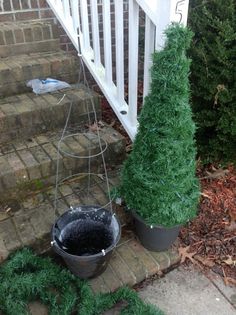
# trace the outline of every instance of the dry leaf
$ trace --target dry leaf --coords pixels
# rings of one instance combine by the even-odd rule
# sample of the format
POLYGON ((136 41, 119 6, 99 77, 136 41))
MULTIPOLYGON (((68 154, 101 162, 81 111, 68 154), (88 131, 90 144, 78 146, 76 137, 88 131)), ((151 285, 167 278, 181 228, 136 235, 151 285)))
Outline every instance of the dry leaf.
POLYGON ((203 192, 199 194, 203 195, 202 196, 207 198, 212 199, 209 195, 203 192))
POLYGON ((196 253, 197 252, 189 253, 188 251, 190 247, 191 246, 186 246, 188 247, 180 247, 179 246, 178 251, 181 257, 181 263, 184 263, 186 259, 188 259, 194 264, 195 262, 193 257, 196 253))
POLYGON ((206 257, 205 258, 199 255, 195 255, 194 258, 195 259, 201 263, 205 266, 209 267, 213 267, 215 264, 213 261, 206 257))
POLYGON ((230 277, 226 277, 228 285, 229 283, 235 285, 236 285, 236 279, 234 279, 230 277))
POLYGON ((114 119, 109 125, 109 127, 113 127, 115 125, 116 121, 114 119))
POLYGON ((225 227, 225 229, 231 232, 235 230, 236 230, 236 222, 231 222, 230 225, 225 227))
POLYGON ((229 208, 229 212, 228 210, 230 218, 232 222, 235 222, 236 220, 236 209, 234 208, 230 209, 229 208))
POLYGON ((201 179, 207 179, 207 178, 211 179, 215 179, 224 178, 229 172, 229 170, 228 169, 222 170, 224 169, 216 169, 216 170, 212 172, 206 171, 207 175, 208 176, 206 176, 201 179))
POLYGON ((4 211, 7 213, 9 213, 12 209, 9 207, 4 211))
POLYGON ((127 153, 131 152, 132 148, 132 144, 128 145, 126 147, 126 153, 127 153))
POLYGON ((97 178, 98 177, 103 180, 105 179, 103 174, 97 174, 97 178))
POLYGON ((236 260, 233 259, 232 256, 227 256, 229 257, 225 260, 222 261, 228 265, 231 265, 236 266, 236 260))
POLYGON ((89 128, 89 131, 94 132, 96 132, 102 129, 100 128, 103 127, 99 125, 99 121, 98 123, 94 122, 94 123, 90 125, 87 125, 85 126, 89 128))

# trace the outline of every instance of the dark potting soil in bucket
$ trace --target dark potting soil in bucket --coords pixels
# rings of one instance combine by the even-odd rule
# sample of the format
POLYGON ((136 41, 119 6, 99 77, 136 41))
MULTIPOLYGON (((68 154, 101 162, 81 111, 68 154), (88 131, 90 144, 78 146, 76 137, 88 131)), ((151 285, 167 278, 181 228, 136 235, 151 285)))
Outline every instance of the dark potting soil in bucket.
POLYGON ((79 206, 65 212, 55 223, 52 229, 52 244, 55 251, 63 257, 70 271, 81 278, 89 278, 94 277, 102 273, 106 268, 112 253, 120 238, 120 233, 121 233, 119 221, 117 220, 116 216, 106 209, 95 206, 79 206))
POLYGON ((80 219, 70 223, 62 230, 61 235, 61 244, 66 252, 73 255, 83 256, 87 256, 96 254, 107 248, 112 245, 113 239, 113 235, 110 227, 106 226, 102 222, 98 222, 88 219, 82 220, 80 219))

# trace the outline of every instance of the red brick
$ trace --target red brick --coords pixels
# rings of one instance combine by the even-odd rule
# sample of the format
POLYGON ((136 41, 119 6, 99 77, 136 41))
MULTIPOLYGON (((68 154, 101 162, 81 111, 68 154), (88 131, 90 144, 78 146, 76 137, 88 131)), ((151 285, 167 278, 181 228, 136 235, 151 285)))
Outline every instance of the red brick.
POLYGON ((21 0, 22 9, 30 9, 29 2, 28 0, 21 0))
POLYGON ((48 6, 47 2, 45 1, 47 0, 39 0, 39 4, 40 8, 47 8, 48 6))
POLYGON ((9 0, 7 1, 3 1, 4 9, 4 11, 12 11, 11 3, 9 0))
POLYGON ((39 6, 38 5, 38 1, 36 0, 31 0, 31 7, 34 8, 38 8, 39 6))
POLYGON ((20 10, 20 1, 18 0, 13 0, 12 2, 14 10, 20 10))
POLYGON ((105 293, 109 292, 109 289, 106 284, 105 284, 103 279, 102 276, 99 276, 99 277, 91 279, 90 281, 89 279, 89 284, 94 292, 97 293, 105 293))
POLYGON ((136 284, 136 278, 134 274, 132 272, 127 265, 120 256, 116 250, 111 259, 110 264, 113 270, 123 284, 127 285, 132 286, 135 284, 136 284))
POLYGON ((170 267, 170 258, 168 254, 168 252, 151 252, 150 250, 150 253, 155 260, 160 266, 160 270, 164 270, 170 267))
POLYGON ((55 18, 55 16, 51 10, 44 10, 40 11, 40 14, 42 19, 51 18, 55 18))
POLYGON ((5 33, 5 40, 7 45, 14 44, 14 42, 13 31, 11 30, 6 30, 5 33))
POLYGON ((39 13, 36 11, 29 11, 25 12, 18 12, 15 14, 16 18, 16 20, 27 20, 38 19, 39 17, 39 13))
POLYGON ((63 44, 71 42, 70 41, 69 37, 67 35, 64 35, 60 36, 60 42, 63 44))
POLYGON ((135 254, 136 255, 139 257, 143 264, 146 270, 147 274, 148 277, 153 275, 157 273, 158 272, 160 268, 159 264, 158 264, 144 247, 137 241, 133 239, 134 240, 129 241, 128 244, 128 245, 135 254))
POLYGON ((9 13, 11 14, 1 14, 0 17, 0 22, 4 22, 13 21, 13 14, 9 13))
POLYGON ((136 278, 136 282, 140 282, 147 278, 148 274, 139 256, 136 256, 130 249, 128 245, 128 243, 125 244, 117 248, 117 251, 129 267, 131 271, 132 271, 136 278))
POLYGON ((118 275, 115 275, 111 267, 109 265, 102 275, 103 279, 105 283, 108 287, 111 292, 113 292, 119 288, 121 285, 122 287, 122 283, 117 276, 118 275))
POLYGON ((14 29, 15 39, 16 43, 22 43, 24 42, 24 38, 23 31, 20 29, 16 29, 15 31, 14 29))

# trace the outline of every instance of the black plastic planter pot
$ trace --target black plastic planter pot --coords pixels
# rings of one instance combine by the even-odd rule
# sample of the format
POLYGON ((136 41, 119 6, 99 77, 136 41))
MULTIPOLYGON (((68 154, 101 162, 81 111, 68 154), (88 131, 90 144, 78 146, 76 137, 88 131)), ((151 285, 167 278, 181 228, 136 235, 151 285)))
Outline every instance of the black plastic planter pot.
POLYGON ((180 225, 169 228, 164 227, 160 226, 151 226, 146 224, 142 218, 135 213, 133 211, 133 216, 135 221, 135 225, 136 233, 139 239, 143 246, 149 250, 154 251, 163 251, 168 249, 174 242, 177 238, 181 227, 180 225))
POLYGON ((113 250, 119 241, 121 232, 120 224, 116 216, 106 209, 96 206, 79 206, 69 210, 59 217, 52 229, 52 245, 54 250, 63 258, 71 272, 83 279, 91 278, 99 275, 106 269, 113 250))

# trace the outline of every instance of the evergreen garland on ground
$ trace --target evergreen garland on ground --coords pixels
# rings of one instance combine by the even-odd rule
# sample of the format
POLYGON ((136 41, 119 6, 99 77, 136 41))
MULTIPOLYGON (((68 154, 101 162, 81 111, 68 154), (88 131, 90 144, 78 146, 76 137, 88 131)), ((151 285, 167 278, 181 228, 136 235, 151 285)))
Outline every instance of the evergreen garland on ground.
POLYGON ((199 154, 204 160, 204 162, 209 162, 222 160, 226 162, 236 162, 236 0, 213 0, 209 1, 201 0, 190 0, 189 20, 189 24, 195 35, 191 45, 190 54, 192 61, 191 70, 192 98, 194 117, 198 127, 197 132, 197 141, 199 154))
POLYGON ((110 308, 118 302, 124 300, 128 302, 128 306, 120 312, 124 315, 165 315, 153 306, 145 303, 140 299, 134 291, 128 288, 124 287, 111 294, 100 294, 94 295, 87 282, 81 280, 73 275, 67 270, 60 267, 54 263, 48 258, 43 258, 36 255, 26 248, 14 254, 0 269, 0 277, 1 281, 0 290, 0 310, 6 315, 28 315, 27 306, 29 302, 38 300, 49 307, 49 315, 69 315, 76 310, 78 315, 98 315, 110 308))
POLYGON ((133 150, 124 164, 121 176, 120 192, 129 208, 135 210, 148 224, 160 224, 166 226, 172 226, 184 223, 195 216, 199 195, 199 185, 195 173, 195 148, 194 139, 195 126, 192 120, 189 102, 189 84, 188 80, 189 62, 184 53, 191 43, 192 32, 176 23, 167 29, 166 33, 167 39, 165 47, 162 51, 153 54, 153 64, 151 72, 152 80, 150 92, 144 103, 139 120, 139 128, 133 146, 133 150))

